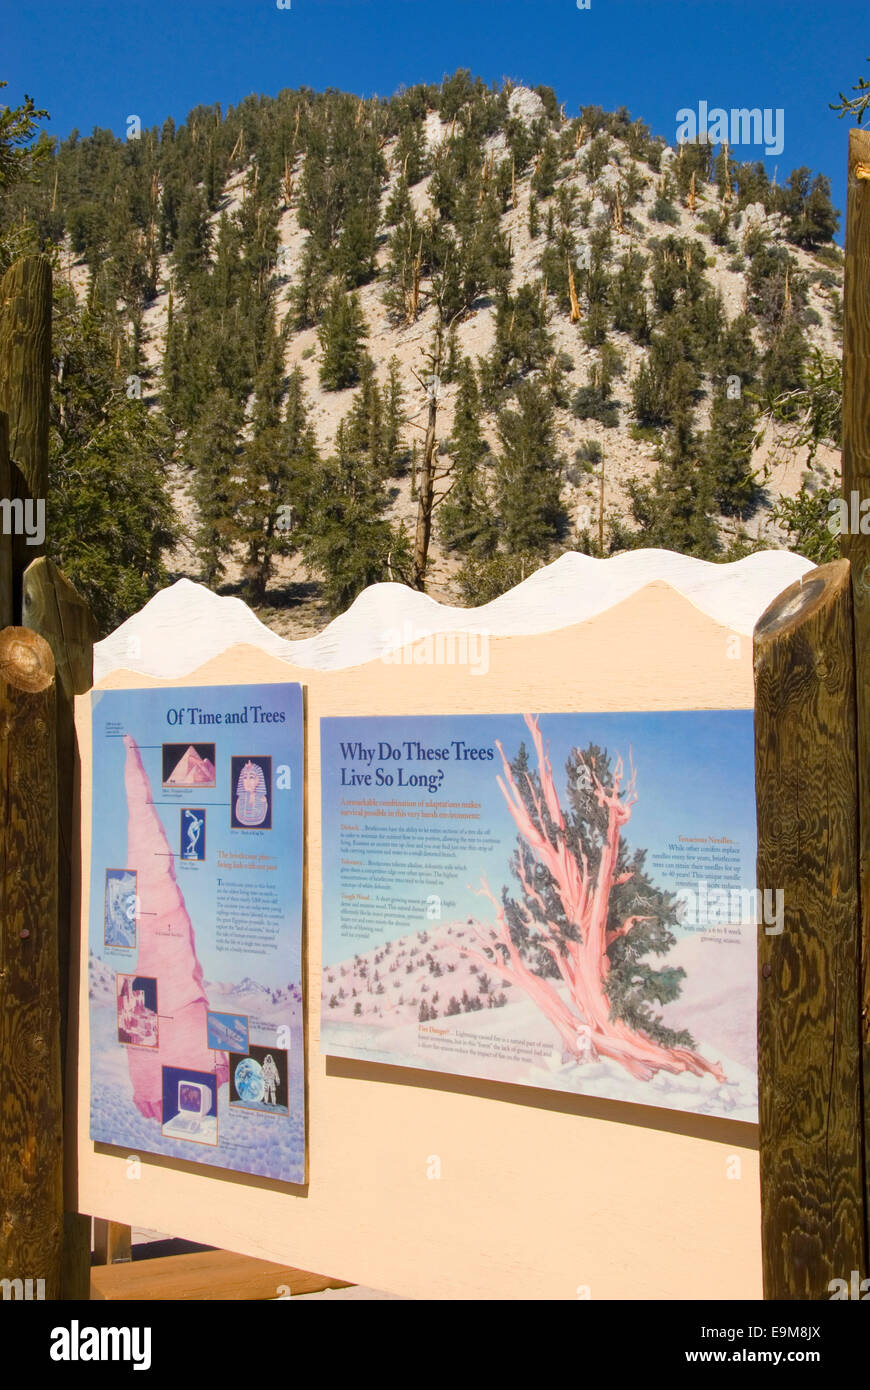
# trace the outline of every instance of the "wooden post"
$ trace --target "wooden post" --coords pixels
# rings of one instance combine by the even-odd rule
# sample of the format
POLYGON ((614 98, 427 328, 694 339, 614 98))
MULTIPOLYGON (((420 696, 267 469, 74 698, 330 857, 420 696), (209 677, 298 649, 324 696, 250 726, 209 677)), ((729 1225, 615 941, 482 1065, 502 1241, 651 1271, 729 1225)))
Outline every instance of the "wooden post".
POLYGON ((31 1297, 60 1298, 63 1243, 63 1121, 57 940, 57 808, 54 662, 47 642, 24 628, 8 627, 0 635, 0 803, 5 811, 0 826, 0 893, 3 899, 0 920, 0 1278, 45 1282, 31 1285, 31 1297))
MULTIPOLYGON (((856 492, 861 500, 870 498, 870 130, 850 130, 846 236, 846 261, 844 295, 842 486, 849 516, 851 495, 856 492)), ((857 700, 859 795, 859 848, 862 939, 863 1016, 862 1045, 865 1174, 870 1180, 870 536, 859 533, 842 535, 841 548, 851 563, 857 700)), ((870 1249, 870 1185, 864 1202, 868 1220, 867 1241, 870 1249)))
MULTIPOLYGON (((30 544, 20 528, 17 535, 0 536, 0 620, 4 626, 17 621, 45 637, 54 659, 56 705, 53 726, 55 770, 58 792, 52 817, 56 846, 53 891, 56 908, 53 925, 61 1076, 69 1018, 72 913, 71 874, 79 828, 74 813, 75 739, 72 698, 91 687, 93 626, 87 606, 50 561, 39 558, 42 547, 30 544)), ((0 281, 0 496, 45 507, 47 500, 52 296, 50 263, 45 256, 27 256, 14 263, 0 281)), ((63 1268, 58 1297, 87 1299, 89 1291, 90 1219, 75 1212, 75 1117, 72 1085, 67 1109, 68 1159, 66 1176, 69 1195, 64 1223, 63 1268)), ((34 1093, 35 1114, 43 1100, 34 1093)), ((63 1155, 63 1132, 57 1137, 63 1155)))
MULTIPOLYGON (((24 507, 45 506, 47 496, 52 307, 51 266, 46 255, 20 257, 0 280, 0 410, 8 416, 8 442, 11 476, 6 497, 24 507)), ((31 544, 20 526, 12 537, 12 622, 19 621, 21 577, 26 566, 43 551, 43 545, 31 544)))
MULTIPOLYGON (((78 828, 73 813, 76 753, 74 718, 74 697, 89 690, 93 683, 93 654, 94 624, 87 604, 51 560, 41 557, 33 562, 25 572, 22 589, 23 625, 42 636, 51 648, 56 670, 60 880, 59 885, 59 947, 62 986, 69 978, 70 898, 71 869, 76 851, 78 828)), ((68 999, 65 991, 60 1002, 65 1022, 68 999)))
POLYGON ((132 1259, 132 1228, 123 1224, 95 1217, 94 1224, 94 1259, 96 1265, 108 1265, 122 1263, 130 1263, 132 1259))
MULTIPOLYGON (((0 628, 10 625, 13 621, 14 612, 13 603, 13 536, 4 530, 0 535, 0 628)), ((4 412, 0 410, 0 499, 12 499, 11 468, 8 441, 8 418, 4 412)))
POLYGON ((823 566, 786 590, 766 610, 755 629, 756 733, 756 787, 758 818, 758 894, 783 892, 783 931, 771 933, 773 896, 759 928, 758 1028, 760 1141, 764 1294, 767 1299, 827 1299, 829 1281, 866 1269, 861 1113, 857 741, 849 564, 841 560, 823 566))
POLYGON ((31 497, 45 499, 47 490, 52 299, 50 262, 44 254, 21 257, 7 271, 0 282, 0 408, 9 416, 9 445, 11 457, 19 467, 31 497))
POLYGON ((78 975, 71 946, 79 913, 72 889, 80 839, 80 824, 75 798, 77 751, 74 721, 74 697, 92 688, 94 623, 86 603, 49 558, 35 559, 25 572, 22 589, 23 626, 39 633, 50 645, 55 664, 57 699, 58 856, 58 943, 62 1065, 69 1099, 66 1105, 66 1179, 67 1187, 63 1297, 70 1299, 89 1298, 91 1229, 89 1217, 78 1214, 75 1177, 77 1116, 74 1110, 76 1057, 66 1057, 66 1043, 78 993, 78 975))

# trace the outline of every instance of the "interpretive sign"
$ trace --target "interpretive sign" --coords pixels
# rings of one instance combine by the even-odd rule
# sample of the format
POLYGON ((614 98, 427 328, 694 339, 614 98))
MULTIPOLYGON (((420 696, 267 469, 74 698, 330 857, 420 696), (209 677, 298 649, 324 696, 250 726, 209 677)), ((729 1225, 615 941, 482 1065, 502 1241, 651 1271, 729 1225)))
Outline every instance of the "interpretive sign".
POLYGON ((301 686, 283 684, 106 690, 92 694, 93 766, 89 976, 91 1036, 91 1137, 96 1141, 293 1182, 305 1179, 304 1045, 302 1019, 303 716, 301 686))
POLYGON ((776 929, 776 903, 759 902, 755 890, 754 752, 751 710, 369 718, 327 718, 322 721, 323 903, 322 1052, 748 1120, 756 1119, 755 1024, 756 932, 776 929))

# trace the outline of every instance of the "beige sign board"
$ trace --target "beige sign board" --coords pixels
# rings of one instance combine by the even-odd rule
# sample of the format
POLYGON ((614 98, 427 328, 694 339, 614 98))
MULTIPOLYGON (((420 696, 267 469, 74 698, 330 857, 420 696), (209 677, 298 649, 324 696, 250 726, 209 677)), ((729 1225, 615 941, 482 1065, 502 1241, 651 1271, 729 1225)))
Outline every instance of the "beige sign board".
MULTIPOLYGON (((240 600, 219 598, 185 580, 162 593, 96 648, 97 688, 301 682, 306 700, 306 864, 305 873, 309 1179, 305 1187, 192 1167, 179 1161, 95 1146, 88 1137, 89 1071, 86 930, 81 960, 77 1092, 78 1167, 77 1209, 415 1298, 710 1298, 761 1296, 757 1130, 748 1123, 320 1055, 321 976, 320 719, 329 716, 752 708, 752 627, 771 599, 812 567, 797 556, 768 551, 722 567, 660 551, 639 551, 605 561, 569 554, 484 609, 451 609, 397 585, 374 586, 319 636, 290 643, 261 625, 240 600)), ((76 710, 82 774, 82 922, 88 922, 90 868, 90 701, 82 696, 76 710)))

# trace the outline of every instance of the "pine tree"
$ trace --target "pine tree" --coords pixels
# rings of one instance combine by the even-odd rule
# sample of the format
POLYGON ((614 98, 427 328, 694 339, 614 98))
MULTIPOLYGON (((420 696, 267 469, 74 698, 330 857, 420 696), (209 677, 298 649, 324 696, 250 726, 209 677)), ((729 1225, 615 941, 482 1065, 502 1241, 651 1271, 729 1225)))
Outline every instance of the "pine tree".
POLYGON ((654 306, 660 315, 668 315, 680 304, 692 304, 702 297, 708 288, 704 273, 706 254, 703 244, 696 239, 690 240, 674 235, 670 235, 653 245, 651 276, 654 306))
POLYGON ((354 455, 349 446, 347 423, 342 421, 337 435, 335 453, 318 472, 302 541, 306 563, 321 575, 325 602, 332 613, 342 612, 362 589, 373 583, 402 578, 410 566, 410 546, 406 535, 386 520, 387 498, 382 486, 372 475, 364 459, 354 455))
POLYGON ((392 355, 388 364, 388 376, 384 396, 383 451, 383 464, 385 475, 392 477, 396 477, 404 465, 407 452, 402 436, 402 429, 406 419, 403 390, 398 359, 392 355))
POLYGON ((559 154, 557 142, 552 136, 548 136, 540 155, 531 182, 532 190, 539 199, 545 199, 551 197, 555 190, 555 186, 559 171, 559 154))
POLYGON ((60 280, 55 282, 52 345, 54 364, 52 388, 47 533, 47 551, 90 604, 102 633, 108 632, 138 609, 168 580, 163 553, 175 543, 179 531, 164 481, 171 453, 171 436, 159 411, 128 397, 115 365, 114 328, 111 313, 77 305, 72 289, 60 280))
POLYGON ((644 286, 644 275, 647 263, 646 258, 636 252, 629 252, 622 259, 619 270, 610 282, 610 300, 613 328, 617 331, 628 333, 636 343, 648 344, 650 335, 650 318, 644 286))
POLYGON ((545 553, 567 527, 567 515, 560 497, 562 463, 555 446, 555 423, 552 401, 537 382, 520 382, 516 394, 516 408, 505 408, 499 413, 497 429, 500 451, 496 462, 495 495, 500 532, 505 548, 513 552, 545 553))
POLYGON ((687 423, 683 421, 671 429, 661 456, 662 460, 650 487, 629 481, 633 515, 640 528, 638 543, 646 547, 667 549, 704 559, 715 559, 720 548, 713 514, 715 510, 712 488, 705 471, 700 465, 697 444, 687 423))
POLYGON ((752 464, 757 424, 755 397, 757 393, 757 356, 748 315, 739 315, 720 336, 709 429, 703 439, 702 450, 704 464, 712 485, 715 498, 724 514, 746 518, 751 514, 759 499, 759 486, 752 464))
POLYGON ((467 557, 457 576, 464 602, 468 606, 484 605, 514 588, 542 566, 545 562, 540 553, 523 552, 518 554, 508 554, 498 552, 493 555, 479 560, 472 556, 467 557))
POLYGON ((764 361, 762 380, 763 396, 771 410, 775 401, 785 393, 799 390, 803 383, 803 370, 808 354, 808 346, 805 336, 796 320, 790 317, 773 339, 764 361))
POLYGON ((327 295, 328 275, 325 259, 319 252, 313 240, 309 240, 304 250, 298 274, 290 292, 290 318, 293 328, 298 331, 311 327, 317 323, 327 295))
POLYGON ((336 270, 347 287, 355 287, 368 282, 374 276, 377 241, 378 217, 379 208, 376 203, 368 202, 348 209, 344 221, 333 261, 336 270))
POLYGON ((807 287, 805 278, 800 274, 796 261, 784 247, 771 245, 760 233, 756 239, 754 232, 751 241, 748 236, 745 244, 750 261, 747 277, 747 300, 750 311, 758 318, 762 332, 768 340, 777 335, 787 316, 799 314, 805 307, 807 300, 807 287))
POLYGON ((243 448, 239 471, 239 486, 236 493, 236 536, 244 544, 246 586, 253 602, 263 603, 277 557, 290 555, 296 547, 299 528, 304 526, 319 473, 319 463, 313 431, 309 426, 301 371, 298 367, 289 378, 284 415, 282 419, 266 393, 259 403, 259 420, 255 406, 255 428, 252 438, 243 448))
POLYGON ((652 425, 662 426, 679 424, 691 417, 694 406, 694 396, 700 385, 700 375, 691 355, 691 343, 681 319, 674 314, 663 321, 661 332, 653 333, 647 359, 639 368, 632 391, 634 409, 638 423, 643 426, 652 425))
POLYGON ((812 177, 810 169, 802 167, 790 173, 786 188, 780 191, 780 204, 786 216, 788 240, 797 245, 809 249, 831 242, 839 226, 839 215, 831 203, 831 186, 828 178, 821 174, 812 177))
MULTIPOLYGON (((621 359, 614 360, 613 350, 609 353, 610 344, 603 342, 596 358, 589 365, 586 384, 577 389, 571 404, 574 415, 579 419, 595 419, 608 428, 617 427, 619 420, 619 406, 612 396, 612 383, 615 375, 622 374, 621 359)), ((639 371, 644 371, 643 365, 639 371)))
POLYGON ((412 205, 407 180, 403 174, 397 181, 385 208, 384 217, 384 226, 389 227, 397 227, 407 215, 412 212, 412 205))
POLYGON ((242 412, 228 392, 220 387, 206 401, 198 420, 185 439, 184 458, 193 471, 193 496, 197 506, 198 522, 195 537, 196 552, 201 565, 204 582, 211 588, 224 575, 224 559, 229 554, 236 536, 235 517, 236 476, 239 460, 242 412))
POLYGON ((494 401, 498 393, 509 387, 534 370, 543 368, 554 352, 553 335, 549 332, 547 305, 541 286, 525 283, 518 288, 516 295, 506 294, 499 300, 496 311, 495 340, 484 370, 487 398, 494 401))
POLYGON ((528 231, 530 240, 535 240, 540 233, 540 222, 538 204, 537 198, 532 195, 529 200, 528 213, 528 231))
POLYGON ((693 173, 697 184, 709 181, 711 170, 713 147, 706 135, 699 135, 697 140, 683 142, 679 145, 678 156, 672 167, 674 177, 680 197, 685 200, 691 185, 693 173))
POLYGON ((809 489, 805 481, 794 498, 782 497, 773 510, 773 519, 783 529, 788 539, 788 549, 820 565, 840 558, 840 540, 838 535, 832 533, 828 525, 832 513, 829 504, 839 501, 841 495, 838 488, 809 489))
POLYGON ((409 187, 418 183, 428 172, 429 165, 422 119, 407 120, 402 124, 394 155, 395 164, 402 169, 402 178, 409 187))
POLYGON ((365 459, 374 476, 380 478, 387 476, 386 461, 384 407, 382 394, 376 378, 374 365, 370 358, 365 358, 360 371, 360 384, 347 420, 347 443, 351 452, 365 459))
POLYGON ((390 310, 393 321, 411 323, 416 319, 419 309, 421 276, 424 268, 424 255, 429 269, 427 250, 428 239, 409 202, 388 239, 386 273, 389 286, 383 297, 383 301, 390 310))
MULTIPOLYGON (((33 145, 39 122, 49 116, 46 110, 36 108, 32 98, 25 96, 24 101, 20 106, 13 108, 3 105, 0 109, 0 190, 4 193, 24 182, 34 180, 38 173, 37 164, 48 159, 50 151, 49 146, 33 145)), ((5 81, 0 81, 0 91, 9 84, 5 81)))
POLYGON ((343 390, 359 382, 363 358, 363 343, 366 337, 366 328, 358 297, 355 293, 347 293, 340 282, 335 282, 318 332, 323 352, 319 373, 320 383, 325 390, 343 390))
MULTIPOLYGON (((693 1046, 690 1033, 668 1027, 653 1008, 678 998, 685 972, 681 967, 665 964, 656 970, 643 957, 663 957, 677 942, 673 930, 679 922, 677 896, 658 887, 645 867, 647 850, 632 848, 620 838, 618 859, 613 872, 613 888, 607 906, 607 993, 611 1014, 645 1037, 665 1046, 693 1046), (644 915, 627 934, 617 929, 637 912, 639 902, 644 915)), ((560 980, 559 964, 541 943, 541 933, 529 925, 545 917, 549 923, 565 923, 564 900, 554 875, 538 863, 527 841, 520 835, 510 866, 516 887, 504 894, 505 915, 513 944, 535 973, 545 978, 560 980)), ((566 794, 560 837, 566 860, 587 864, 593 877, 598 873, 608 838, 608 814, 589 773, 590 767, 603 787, 611 787, 613 760, 606 749, 591 743, 581 750, 573 748, 565 768, 566 794)), ((514 783, 534 825, 546 801, 539 772, 531 763, 523 742, 511 764, 514 783)), ((576 940, 576 929, 565 924, 562 937, 576 940)))
POLYGON ((705 467, 711 481, 715 498, 724 514, 747 519, 752 513, 759 499, 759 483, 752 462, 756 433, 756 411, 751 401, 744 396, 729 398, 727 383, 721 383, 715 388, 710 418, 710 427, 703 439, 702 454, 705 467))
POLYGON ((208 217, 208 210, 204 196, 200 189, 188 189, 180 206, 177 232, 174 242, 173 259, 179 283, 187 289, 195 277, 203 273, 207 265, 211 238, 208 217))
POLYGON ((481 432, 480 417, 480 400, 474 368, 470 358, 465 357, 459 369, 459 388, 456 399, 452 434, 447 444, 451 462, 451 482, 449 491, 438 512, 442 542, 447 549, 479 557, 491 554, 497 548, 497 525, 488 502, 483 474, 483 467, 489 450, 481 432))
POLYGON ((595 183, 601 175, 611 156, 612 148, 612 142, 608 135, 601 133, 595 136, 588 146, 580 161, 581 169, 590 183, 595 183))

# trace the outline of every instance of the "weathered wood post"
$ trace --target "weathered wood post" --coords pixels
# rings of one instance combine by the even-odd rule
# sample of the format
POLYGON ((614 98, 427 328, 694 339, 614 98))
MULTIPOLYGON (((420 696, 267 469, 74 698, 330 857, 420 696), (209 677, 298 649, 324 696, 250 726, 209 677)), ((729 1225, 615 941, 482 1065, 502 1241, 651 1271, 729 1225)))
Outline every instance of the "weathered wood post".
POLYGON ((20 257, 7 271, 0 282, 0 405, 9 418, 9 448, 33 497, 45 497, 48 458, 51 343, 51 265, 46 255, 20 257))
POLYGON ((866 1269, 861 1103, 857 734, 849 564, 837 561, 819 568, 781 594, 762 615, 754 634, 756 698, 756 783, 758 826, 758 894, 783 892, 783 930, 778 934, 759 924, 758 1053, 764 1295, 767 1299, 827 1298, 829 1281, 866 1269))
MULTIPOLYGON (((86 604, 50 561, 38 558, 44 546, 32 543, 35 514, 22 512, 27 505, 47 510, 52 297, 51 266, 46 256, 27 256, 14 263, 0 281, 0 496, 7 500, 8 529, 15 520, 16 533, 0 535, 0 621, 4 626, 16 622, 41 633, 50 647, 56 672, 55 769, 59 795, 55 798, 54 833, 59 848, 54 861, 54 953, 58 965, 54 1047, 58 1046, 63 1067, 70 982, 70 940, 72 928, 71 874, 77 828, 74 812, 75 739, 72 708, 73 697, 91 685, 93 626, 86 604), (29 522, 30 536, 25 534, 20 522, 29 522)), ((77 1214, 71 1197, 65 1220, 63 1275, 58 1296, 87 1299, 89 1291, 90 1219, 77 1214)), ((67 1179, 73 1189, 75 1145, 68 1146, 67 1179)), ((51 1112, 58 1126, 57 1143, 63 1150, 63 1114, 51 1112)), ((5 997, 0 979, 0 1007, 5 997)))
MULTIPOLYGON (((852 492, 862 500, 870 498, 870 130, 850 130, 846 236, 846 261, 844 295, 842 488, 850 517, 852 492)), ((863 1009, 862 1042, 865 1181, 870 1181, 870 534, 843 534, 842 551, 851 562, 857 699, 859 814, 859 847, 862 942, 863 1009)), ((868 1221, 867 1240, 870 1249, 870 1184, 864 1201, 868 1221)))
MULTIPOLYGON (((46 505, 48 473, 50 376, 51 362, 52 281, 50 261, 43 255, 31 255, 16 260, 0 281, 0 408, 8 417, 11 476, 10 491, 2 495, 25 506, 46 505)), ((20 612, 20 585, 24 569, 44 548, 30 543, 21 529, 12 538, 13 568, 13 622, 20 612)))
MULTIPOLYGON (((58 796, 58 915, 57 919, 60 1001, 61 1054, 64 1077, 69 1079, 70 1099, 65 1107, 65 1130, 72 1153, 77 1118, 73 1108, 75 1058, 65 1055, 69 1026, 70 995, 77 980, 72 943, 79 905, 73 896, 73 882, 80 832, 78 809, 75 799, 77 752, 74 719, 74 697, 89 690, 93 683, 93 646, 95 626, 87 604, 49 558, 43 557, 34 560, 25 572, 22 587, 22 619, 24 626, 38 633, 49 643, 55 663, 57 708, 56 733, 58 796)), ((85 1299, 89 1298, 90 1220, 76 1212, 74 1193, 70 1191, 65 1220, 64 1298, 85 1299)), ((67 1180, 73 1175, 67 1162, 67 1180)))
POLYGON ((63 1251, 63 1145, 57 937, 57 808, 54 662, 47 642, 24 628, 8 627, 0 635, 0 804, 4 812, 0 827, 0 1179, 0 1277, 12 1280, 16 1296, 60 1298, 63 1251), (23 1292, 13 1282, 21 1280, 23 1292))
MULTIPOLYGON (((55 663, 57 691, 57 731, 59 811, 59 951, 62 981, 69 976, 71 872, 75 854, 73 804, 76 757, 74 714, 74 697, 89 690, 93 683, 93 654, 94 624, 87 604, 51 560, 41 556, 25 570, 22 589, 23 625, 41 635, 49 643, 55 663)), ((61 1019, 66 1023, 68 999, 61 999, 61 1019)))

